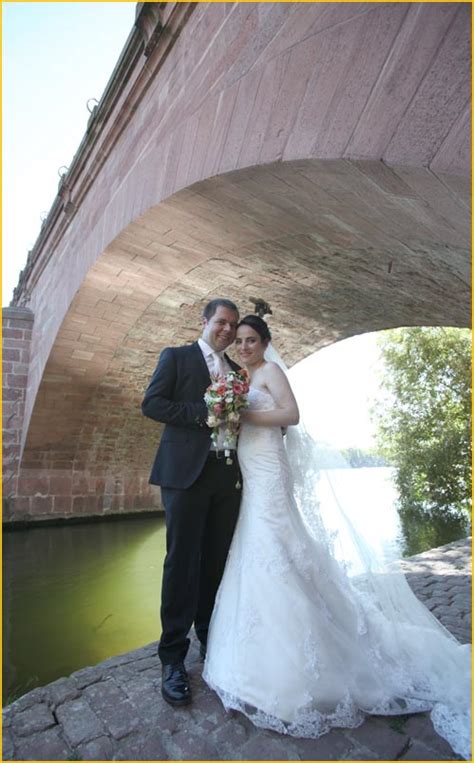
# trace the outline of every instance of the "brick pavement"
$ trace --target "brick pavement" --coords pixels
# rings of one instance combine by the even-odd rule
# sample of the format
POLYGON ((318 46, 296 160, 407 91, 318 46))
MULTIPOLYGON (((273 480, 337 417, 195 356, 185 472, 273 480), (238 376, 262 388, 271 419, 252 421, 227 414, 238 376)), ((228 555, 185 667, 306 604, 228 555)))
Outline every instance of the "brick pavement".
MULTIPOLYGON (((457 760, 450 746, 435 733, 427 714, 390 718, 370 717, 358 729, 334 730, 317 740, 297 739, 254 727, 249 720, 237 712, 226 712, 217 698, 202 681, 197 643, 193 640, 187 662, 194 695, 194 703, 187 708, 173 709, 162 700, 160 693, 160 672, 156 643, 81 670, 28 693, 3 709, 3 760, 363 760, 457 760)), ((452 633, 465 643, 471 640, 471 542, 468 538, 405 560, 403 564, 410 584, 415 592, 452 633)))

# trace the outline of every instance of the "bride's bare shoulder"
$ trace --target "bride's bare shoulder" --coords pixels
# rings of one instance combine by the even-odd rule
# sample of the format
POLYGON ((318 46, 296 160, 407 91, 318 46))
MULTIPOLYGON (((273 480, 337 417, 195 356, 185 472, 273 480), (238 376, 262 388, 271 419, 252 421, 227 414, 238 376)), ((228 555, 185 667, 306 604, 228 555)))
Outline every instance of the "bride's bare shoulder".
POLYGON ((285 374, 279 365, 272 361, 267 361, 262 369, 261 383, 271 392, 276 392, 277 389, 282 389, 288 385, 288 382, 285 374))
POLYGON ((285 376, 283 371, 278 364, 273 361, 266 361, 264 368, 264 372, 269 375, 275 378, 276 377, 285 376))

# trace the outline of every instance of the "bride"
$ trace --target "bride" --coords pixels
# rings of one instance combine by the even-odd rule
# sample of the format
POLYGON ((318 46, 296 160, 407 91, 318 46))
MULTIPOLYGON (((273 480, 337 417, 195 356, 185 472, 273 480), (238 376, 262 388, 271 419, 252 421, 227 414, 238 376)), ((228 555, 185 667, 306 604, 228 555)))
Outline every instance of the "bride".
POLYGON ((240 514, 211 620, 203 678, 216 691, 226 708, 240 710, 258 726, 300 737, 316 738, 335 727, 357 727, 367 714, 390 715, 429 711, 435 728, 459 755, 470 759, 470 651, 453 637, 416 598, 398 569, 383 567, 362 549, 358 565, 337 561, 334 540, 325 530, 314 494, 314 445, 303 431, 297 432, 299 417, 297 404, 285 374, 278 364, 268 360, 271 336, 265 321, 253 314, 240 321, 236 341, 237 354, 250 373, 249 409, 243 412, 238 454, 243 477, 243 492, 240 514), (291 427, 285 439, 281 428, 291 427))

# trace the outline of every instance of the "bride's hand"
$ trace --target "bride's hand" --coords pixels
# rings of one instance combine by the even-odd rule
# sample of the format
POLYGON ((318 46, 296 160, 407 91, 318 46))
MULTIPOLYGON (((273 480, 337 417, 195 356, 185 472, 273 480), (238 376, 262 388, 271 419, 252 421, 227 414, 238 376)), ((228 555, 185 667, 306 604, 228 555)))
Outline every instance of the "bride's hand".
POLYGON ((219 417, 213 414, 209 414, 206 423, 209 428, 214 428, 219 426, 225 422, 225 419, 219 417))

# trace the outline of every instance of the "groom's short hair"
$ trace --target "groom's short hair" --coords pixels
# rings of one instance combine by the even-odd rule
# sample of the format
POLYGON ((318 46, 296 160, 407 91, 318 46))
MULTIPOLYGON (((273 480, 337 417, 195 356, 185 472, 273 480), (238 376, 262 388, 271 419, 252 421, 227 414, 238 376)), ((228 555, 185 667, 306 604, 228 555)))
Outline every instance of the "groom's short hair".
POLYGON ((217 308, 221 306, 231 310, 237 313, 237 316, 239 316, 239 312, 237 306, 231 301, 227 299, 221 298, 217 298, 210 301, 205 307, 203 311, 203 318, 207 320, 213 317, 217 310, 217 308))

